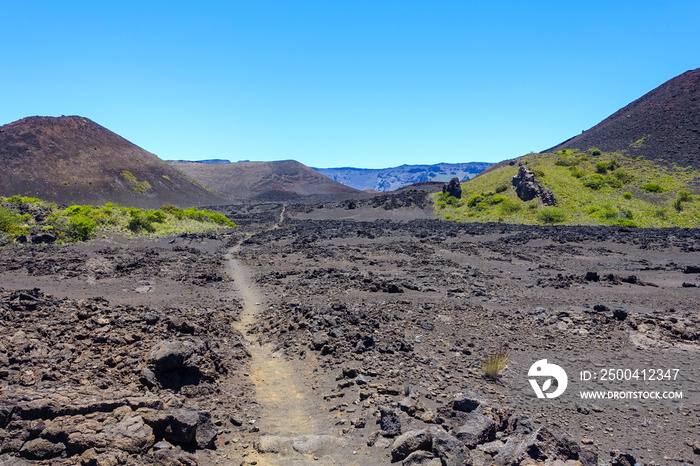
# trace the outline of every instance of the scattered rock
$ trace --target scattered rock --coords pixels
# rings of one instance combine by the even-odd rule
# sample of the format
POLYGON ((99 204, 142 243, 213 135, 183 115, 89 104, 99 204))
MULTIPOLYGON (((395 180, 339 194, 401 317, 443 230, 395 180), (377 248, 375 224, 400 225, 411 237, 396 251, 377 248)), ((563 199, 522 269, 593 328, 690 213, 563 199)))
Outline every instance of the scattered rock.
POLYGON ((382 433, 385 437, 394 437, 401 435, 402 427, 399 415, 397 412, 390 408, 383 406, 379 407, 380 416, 380 420, 379 422, 382 433))

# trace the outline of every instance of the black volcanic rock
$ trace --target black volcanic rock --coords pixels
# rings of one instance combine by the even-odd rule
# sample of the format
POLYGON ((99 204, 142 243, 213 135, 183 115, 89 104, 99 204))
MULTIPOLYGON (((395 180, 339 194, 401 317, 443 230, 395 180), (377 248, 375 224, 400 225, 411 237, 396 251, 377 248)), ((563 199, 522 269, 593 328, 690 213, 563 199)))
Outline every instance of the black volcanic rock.
POLYGON ((686 72, 670 80, 616 112, 592 128, 544 152, 557 151, 566 148, 578 148, 584 151, 594 147, 607 152, 621 151, 659 161, 668 165, 675 163, 680 166, 700 167, 700 68, 686 72))
POLYGON ((557 202, 555 197, 551 190, 545 189, 536 179, 534 173, 522 164, 521 163, 517 175, 512 178, 512 183, 515 188, 519 198, 526 202, 540 196, 544 205, 552 206, 556 206, 557 202))
POLYGON ((454 177, 447 183, 443 187, 442 192, 459 199, 462 194, 462 190, 461 185, 458 178, 454 177))

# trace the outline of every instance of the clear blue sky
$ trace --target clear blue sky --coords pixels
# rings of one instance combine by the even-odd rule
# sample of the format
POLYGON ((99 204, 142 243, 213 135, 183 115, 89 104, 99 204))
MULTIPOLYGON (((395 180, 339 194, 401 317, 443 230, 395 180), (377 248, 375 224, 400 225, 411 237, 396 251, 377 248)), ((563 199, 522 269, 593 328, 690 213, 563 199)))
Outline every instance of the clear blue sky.
POLYGON ((296 160, 315 167, 355 166, 373 168, 419 163, 495 161, 545 149, 588 128, 665 81, 689 69, 700 67, 700 1, 468 1, 296 0, 274 1, 62 1, 4 0, 0 13, 0 125, 31 115, 79 115, 87 117, 165 159, 296 160))

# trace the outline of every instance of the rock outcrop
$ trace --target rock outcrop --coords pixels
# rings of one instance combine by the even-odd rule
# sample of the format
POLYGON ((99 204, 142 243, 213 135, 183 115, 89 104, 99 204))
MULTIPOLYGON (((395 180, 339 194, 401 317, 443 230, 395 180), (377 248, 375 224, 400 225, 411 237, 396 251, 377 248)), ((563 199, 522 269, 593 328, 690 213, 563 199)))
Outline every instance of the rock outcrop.
POLYGON ((459 199, 462 194, 462 189, 458 178, 454 177, 447 183, 443 187, 442 192, 459 199))
POLYGON ((512 183, 515 188, 519 198, 525 201, 529 201, 537 197, 541 197, 543 204, 549 206, 556 206, 557 202, 555 197, 551 190, 544 188, 536 179, 535 174, 521 163, 519 167, 518 174, 512 178, 512 183))

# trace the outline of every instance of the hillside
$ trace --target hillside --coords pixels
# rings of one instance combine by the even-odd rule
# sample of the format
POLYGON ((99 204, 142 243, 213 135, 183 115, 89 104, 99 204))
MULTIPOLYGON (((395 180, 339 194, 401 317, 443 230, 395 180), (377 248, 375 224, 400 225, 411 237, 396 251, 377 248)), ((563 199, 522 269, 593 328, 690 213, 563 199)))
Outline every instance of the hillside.
POLYGON ((635 156, 641 156, 670 165, 674 163, 682 167, 691 166, 700 169, 700 68, 686 72, 670 80, 616 112, 592 128, 544 152, 554 152, 565 148, 570 149, 577 148, 583 150, 597 148, 605 152, 623 152, 635 156))
POLYGON ((543 188, 551 190, 558 206, 545 206, 540 196, 528 201, 520 199, 511 181, 519 170, 519 164, 506 164, 462 184, 463 192, 460 200, 440 194, 436 195, 436 209, 441 218, 469 222, 497 222, 535 224, 580 224, 589 225, 602 224, 629 227, 697 227, 700 222, 700 174, 695 170, 668 167, 646 159, 634 158, 617 153, 603 153, 595 157, 585 152, 567 150, 555 153, 529 154, 519 159, 534 175, 543 188))
POLYGON ((341 184, 296 161, 286 159, 285 161, 263 162, 209 163, 178 161, 170 162, 174 167, 202 183, 234 199, 266 201, 283 201, 304 198, 336 198, 363 195, 357 190, 341 184))
POLYGON ((547 151, 501 162, 491 167, 475 178, 463 184, 462 198, 458 199, 441 194, 436 195, 436 209, 441 218, 465 221, 492 221, 516 223, 603 224, 631 227, 698 227, 700 223, 700 86, 700 68, 675 77, 617 112, 589 130, 547 151), (516 190, 512 180, 520 171, 520 164, 527 168, 535 183, 539 192, 533 200, 523 200, 516 190))
POLYGON ((464 181, 473 177, 489 167, 491 163, 472 162, 455 164, 443 163, 431 165, 404 165, 397 167, 381 169, 369 169, 345 167, 341 168, 313 168, 319 172, 343 184, 359 190, 372 190, 380 192, 391 191, 413 184, 428 182, 446 182, 455 176, 464 181))
POLYGON ((173 204, 184 207, 227 203, 226 198, 217 194, 195 182, 154 155, 133 144, 120 136, 88 119, 77 116, 47 117, 36 117, 26 118, 0 127, 0 163, 4 169, 0 173, 0 195, 6 196, 17 195, 35 197, 61 204, 102 204, 113 202, 122 205, 140 207, 159 207, 165 204, 173 204))

